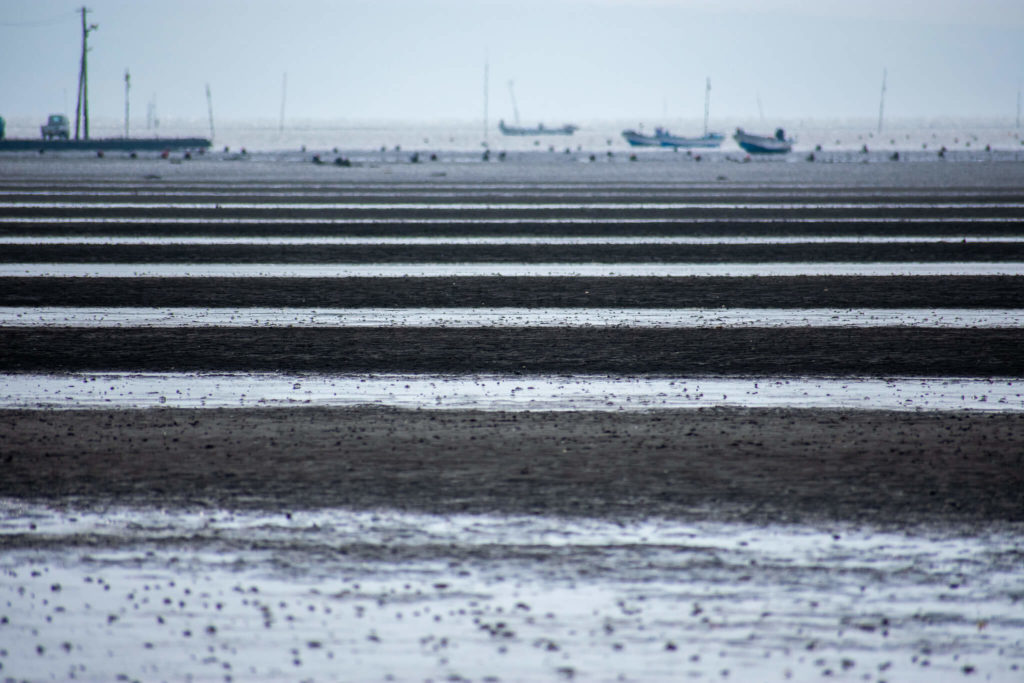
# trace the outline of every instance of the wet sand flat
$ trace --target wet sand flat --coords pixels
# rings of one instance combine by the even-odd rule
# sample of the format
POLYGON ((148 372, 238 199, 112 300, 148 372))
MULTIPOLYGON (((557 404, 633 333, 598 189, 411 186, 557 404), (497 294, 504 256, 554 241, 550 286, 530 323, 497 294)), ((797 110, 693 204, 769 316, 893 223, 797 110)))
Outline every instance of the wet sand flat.
POLYGON ((7 263, 248 263, 549 263, 555 255, 559 263, 790 263, 910 262, 1024 261, 1024 243, 948 243, 934 244, 707 245, 561 245, 556 249, 527 245, 448 245, 382 246, 314 245, 307 246, 245 245, 233 246, 147 245, 3 245, 0 261, 7 263))
POLYGON ((0 277, 0 306, 58 306, 319 307, 340 308, 392 307, 401 308, 495 307, 704 308, 918 308, 941 307, 984 308, 1024 308, 1024 276, 888 276, 656 277, 473 277, 241 278, 140 277, 136 278, 72 278, 0 277))
MULTIPOLYGON (((1017 384, 1024 373, 1020 327, 972 327, 956 321, 942 330, 919 325, 837 328, 440 327, 85 329, 68 325, 0 326, 0 371, 11 385, 50 382, 47 396, 0 412, 0 668, 11 678, 419 680, 961 680, 1018 681, 1024 664, 1020 545, 1024 523, 1024 413, 1017 384), (626 384, 658 378, 695 387, 711 376, 784 385, 787 378, 881 381, 890 402, 856 408, 809 408, 793 390, 782 407, 519 409, 498 406, 409 408, 302 404, 302 380, 288 381, 281 407, 262 407, 251 374, 288 372, 405 373, 428 400, 449 390, 428 373, 495 373, 506 401, 527 373, 592 393, 602 377, 626 384), (246 399, 235 407, 102 408, 97 403, 143 386, 103 372, 209 372, 203 381, 241 381, 246 399), (906 399, 901 378, 953 390, 942 410, 906 399), (953 380, 999 385, 998 411, 953 380)), ((262 155, 229 163, 226 153, 189 161, 14 157, 0 167, 0 234, 22 243, 1 245, 0 306, 51 308, 191 307, 404 308, 536 307, 662 309, 1022 309, 1019 246, 969 240, 1024 236, 1024 167, 1017 163, 672 163, 580 163, 537 153, 502 163, 362 163, 346 169, 262 155), (213 237, 694 236, 926 237, 928 244, 664 245, 32 245, 31 237, 115 237, 213 237), (229 277, 240 265, 285 262, 308 275, 327 262, 380 269, 415 259, 436 277, 336 277, 229 277), (451 277, 456 262, 510 265, 571 262, 563 277, 451 277), (140 277, 131 264, 170 265, 222 267, 215 277, 140 277), (871 267, 964 265, 935 275, 865 276, 871 267), (714 277, 675 277, 663 264, 700 261, 714 277), (578 267, 596 262, 621 268, 617 277, 580 277, 578 267), (103 265, 121 277, 67 277, 89 264, 103 265), (802 274, 765 275, 795 258, 802 274), (663 277, 622 277, 651 263, 663 277), (748 277, 730 277, 726 270, 748 260, 748 277), (841 255, 857 272, 827 271, 841 255), (39 265, 36 278, 10 268, 39 265)), ((188 398, 191 376, 181 373, 141 390, 151 406, 173 390, 188 398)))
POLYGON ((686 376, 716 374, 761 375, 795 375, 1017 377, 1024 375, 1021 329, 830 328, 660 329, 626 328, 468 328, 455 330, 432 328, 222 328, 174 329, 7 328, 0 330, 0 371, 99 370, 209 371, 270 370, 320 372, 526 373, 651 374, 686 376))
POLYGON ((144 505, 184 505, 289 510, 339 506, 356 509, 390 508, 435 514, 462 512, 583 516, 627 520, 653 517, 781 522, 867 522, 885 526, 940 522, 980 523, 1024 521, 1024 416, 1018 414, 899 413, 863 411, 725 409, 639 413, 490 413, 475 411, 412 411, 377 408, 247 409, 108 411, 0 411, 0 436, 6 445, 0 496, 56 501, 118 501, 144 505))

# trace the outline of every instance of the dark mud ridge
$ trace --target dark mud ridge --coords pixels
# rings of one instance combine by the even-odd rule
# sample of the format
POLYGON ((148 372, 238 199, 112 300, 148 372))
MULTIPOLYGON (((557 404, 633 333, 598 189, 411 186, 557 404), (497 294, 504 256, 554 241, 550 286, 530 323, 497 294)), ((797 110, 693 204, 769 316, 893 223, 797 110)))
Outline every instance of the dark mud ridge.
POLYGON ((525 513, 628 519, 652 516, 761 522, 864 521, 887 525, 958 521, 969 522, 1024 521, 1024 416, 1015 414, 901 413, 863 411, 723 409, 622 414, 596 413, 503 413, 382 409, 380 408, 0 412, 0 440, 3 444, 0 496, 49 501, 157 505, 206 505, 234 508, 301 509, 336 506, 358 509, 392 508, 435 513, 525 513))
POLYGON ((1024 332, 1018 329, 826 328, 654 329, 621 328, 430 328, 185 328, 165 329, 9 328, 0 330, 0 371, 64 372, 69 371, 217 371, 517 373, 806 376, 810 375, 885 376, 1018 377, 1024 375, 1024 332))
POLYGON ((184 245, 149 244, 141 245, 5 245, 0 260, 9 263, 268 263, 283 264, 316 263, 326 264, 401 263, 548 263, 554 260, 560 263, 732 263, 927 262, 1024 261, 1024 243, 949 242, 938 243, 870 243, 682 245, 675 244, 523 245, 511 244, 489 245, 184 245))
POLYGON ((1024 276, 918 276, 898 277, 782 276, 776 277, 464 277, 246 278, 61 278, 14 277, 0 278, 0 306, 63 306, 318 307, 604 307, 679 308, 749 307, 760 308, 928 308, 1024 308, 1024 276))

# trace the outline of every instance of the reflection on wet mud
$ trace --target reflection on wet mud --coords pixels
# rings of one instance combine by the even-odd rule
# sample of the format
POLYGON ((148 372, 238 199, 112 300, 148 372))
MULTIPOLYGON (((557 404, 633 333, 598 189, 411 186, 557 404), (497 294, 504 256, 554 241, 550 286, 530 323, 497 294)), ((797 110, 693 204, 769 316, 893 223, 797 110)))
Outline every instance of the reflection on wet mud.
POLYGON ((722 328, 841 327, 862 328, 887 327, 948 328, 1024 328, 1024 309, 796 309, 774 308, 647 308, 625 309, 593 308, 315 308, 205 308, 175 307, 161 308, 115 307, 111 308, 43 307, 34 308, 0 307, 0 327, 180 328, 213 327, 430 327, 434 328, 489 327, 624 327, 651 328, 722 328))
POLYGON ((150 277, 311 278, 374 277, 673 277, 766 277, 789 276, 961 276, 1024 275, 1024 263, 1010 262, 888 263, 754 263, 694 264, 603 263, 597 264, 540 263, 536 264, 482 263, 278 264, 273 263, 233 264, 68 263, 54 264, 18 263, 0 264, 0 277, 38 277, 42 278, 103 277, 136 278, 150 277))
POLYGON ((1024 386, 1017 379, 909 378, 872 379, 862 378, 695 377, 681 378, 589 376, 373 374, 347 375, 263 373, 110 373, 36 374, 1 375, 0 408, 79 409, 180 407, 338 406, 379 405, 413 409, 461 409, 523 411, 635 411, 722 406, 867 409, 872 410, 960 410, 1024 412, 1024 386))
POLYGON ((3 673, 17 677, 254 679, 315 677, 330 680, 416 678, 531 680, 578 676, 588 680, 708 678, 796 680, 957 680, 972 674, 993 681, 1019 681, 1023 659, 1019 528, 916 530, 893 534, 862 527, 759 526, 651 520, 621 523, 536 517, 436 516, 333 510, 262 513, 204 509, 54 508, 3 500, 0 504, 0 599, 3 603, 3 673))

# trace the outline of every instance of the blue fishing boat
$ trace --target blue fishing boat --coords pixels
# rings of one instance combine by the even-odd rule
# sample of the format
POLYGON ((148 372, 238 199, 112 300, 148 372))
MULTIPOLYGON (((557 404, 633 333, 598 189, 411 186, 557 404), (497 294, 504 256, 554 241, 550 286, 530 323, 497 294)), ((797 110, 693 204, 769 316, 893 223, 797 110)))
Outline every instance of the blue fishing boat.
POLYGON ((784 154, 791 151, 793 140, 786 138, 783 128, 777 129, 774 136, 764 136, 747 133, 741 128, 737 128, 734 138, 741 148, 751 154, 784 154))
POLYGON ((718 148, 725 139, 724 135, 717 133, 708 133, 700 137, 684 137, 671 134, 668 130, 659 127, 655 129, 654 135, 648 135, 631 129, 623 131, 622 135, 631 146, 639 146, 683 148, 718 148))
POLYGON ((701 137, 689 137, 673 135, 668 130, 661 127, 656 128, 654 135, 647 135, 631 129, 623 131, 622 135, 631 146, 646 146, 680 148, 718 148, 726 138, 722 133, 708 132, 709 104, 710 92, 711 88, 710 79, 706 79, 704 123, 704 131, 701 137))

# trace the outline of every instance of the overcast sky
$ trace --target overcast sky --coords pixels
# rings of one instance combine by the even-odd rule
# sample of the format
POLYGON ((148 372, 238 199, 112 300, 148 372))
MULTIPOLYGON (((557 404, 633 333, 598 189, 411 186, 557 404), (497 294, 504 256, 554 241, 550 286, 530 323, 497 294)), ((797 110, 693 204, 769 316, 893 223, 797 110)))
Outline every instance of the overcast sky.
MULTIPOLYGON (((147 102, 155 100, 159 117, 205 118, 205 84, 210 84, 217 118, 278 120, 283 76, 287 72, 287 116, 291 119, 473 120, 482 118, 485 55, 490 65, 490 118, 513 118, 507 81, 513 80, 523 123, 702 117, 704 77, 712 78, 712 117, 757 117, 759 97, 766 118, 871 118, 877 116, 883 68, 888 68, 887 117, 1014 117, 1024 72, 1024 0, 417 0, 91 0, 89 20, 100 27, 90 35, 89 74, 91 116, 122 118, 125 68, 131 71, 133 121, 144 120, 147 102)), ((74 113, 80 45, 80 0, 3 0, 0 15, 0 115, 42 117, 51 112, 74 113)))

